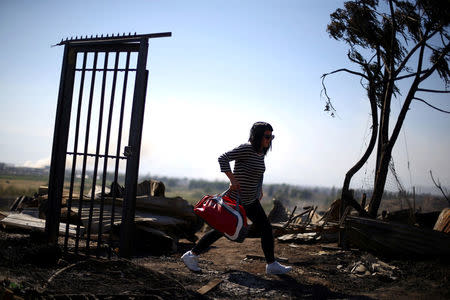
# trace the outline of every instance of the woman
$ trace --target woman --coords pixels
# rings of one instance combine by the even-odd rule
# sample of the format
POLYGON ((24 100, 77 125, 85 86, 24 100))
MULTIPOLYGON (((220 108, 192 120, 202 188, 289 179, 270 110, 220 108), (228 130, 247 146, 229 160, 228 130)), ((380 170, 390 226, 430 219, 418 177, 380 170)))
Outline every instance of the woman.
MULTIPOLYGON (((218 160, 220 165, 221 172, 224 172, 230 180, 230 195, 234 200, 239 195, 248 217, 256 227, 261 234, 261 243, 267 264, 266 263, 266 274, 284 274, 290 271, 291 267, 281 265, 274 259, 274 239, 272 233, 272 227, 260 203, 260 201, 263 195, 262 188, 263 175, 265 170, 264 158, 267 152, 271 148, 274 137, 272 127, 269 123, 263 122, 256 122, 252 127, 250 131, 249 143, 243 144, 232 150, 221 155, 218 160), (234 171, 232 173, 229 161, 235 161, 234 171)), ((194 247, 193 249, 185 253, 181 258, 189 269, 196 272, 200 271, 198 264, 198 255, 205 252, 213 243, 223 236, 223 234, 213 229, 205 234, 194 247)))

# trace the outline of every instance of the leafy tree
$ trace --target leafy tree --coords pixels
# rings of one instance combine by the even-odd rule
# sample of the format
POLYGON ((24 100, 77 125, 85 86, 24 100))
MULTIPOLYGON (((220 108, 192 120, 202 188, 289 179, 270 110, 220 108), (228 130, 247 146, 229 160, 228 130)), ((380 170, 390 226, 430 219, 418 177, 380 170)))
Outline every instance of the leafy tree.
POLYGON ((450 0, 357 0, 344 2, 344 8, 340 8, 331 14, 331 21, 326 29, 332 38, 343 41, 349 46, 347 58, 360 69, 352 70, 345 68, 335 70, 322 76, 323 91, 326 97, 325 109, 334 117, 335 110, 328 95, 324 81, 327 76, 340 72, 346 72, 359 77, 362 87, 366 90, 372 117, 372 131, 369 145, 360 160, 347 172, 342 189, 342 199, 351 201, 361 213, 365 213, 353 200, 349 190, 351 178, 365 163, 373 151, 378 140, 376 156, 376 173, 373 192, 369 205, 369 215, 375 217, 381 202, 392 153, 407 113, 413 100, 420 101, 441 112, 450 113, 429 103, 423 96, 432 93, 449 93, 448 89, 450 74, 448 63, 449 59, 449 37, 448 30, 450 19, 450 0), (436 74, 441 78, 445 86, 445 90, 433 90, 424 86, 429 78, 436 74), (391 103, 393 98, 399 98, 404 102, 396 120, 391 120, 391 103), (399 87, 400 81, 407 85, 404 93, 399 87), (391 133, 390 131, 390 121, 395 122, 391 133))

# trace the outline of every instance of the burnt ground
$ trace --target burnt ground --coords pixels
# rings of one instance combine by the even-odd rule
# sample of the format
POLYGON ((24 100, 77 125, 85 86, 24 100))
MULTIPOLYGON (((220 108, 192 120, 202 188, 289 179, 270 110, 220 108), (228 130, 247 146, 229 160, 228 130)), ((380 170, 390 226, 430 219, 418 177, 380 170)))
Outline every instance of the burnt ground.
POLYGON ((182 253, 192 247, 192 243, 181 239, 176 253, 162 256, 150 256, 141 251, 138 257, 128 260, 120 259, 114 256, 111 260, 69 255, 62 256, 60 248, 51 248, 39 242, 40 238, 31 238, 29 233, 0 231, 0 298, 11 299, 19 297, 33 299, 186 299, 352 299, 450 299, 450 273, 449 262, 440 259, 418 260, 379 258, 369 253, 354 250, 344 251, 337 248, 335 243, 293 244, 276 242, 276 257, 287 259, 287 264, 293 266, 293 271, 289 275, 273 276, 265 275, 265 265, 259 239, 248 239, 241 244, 231 242, 223 238, 216 243, 208 252, 200 257, 201 273, 195 273, 188 270, 180 260, 182 253), (367 265, 374 263, 384 265, 389 272, 354 272, 358 262, 363 262, 367 265), (215 279, 222 280, 216 287, 204 295, 196 292, 202 287, 215 279))

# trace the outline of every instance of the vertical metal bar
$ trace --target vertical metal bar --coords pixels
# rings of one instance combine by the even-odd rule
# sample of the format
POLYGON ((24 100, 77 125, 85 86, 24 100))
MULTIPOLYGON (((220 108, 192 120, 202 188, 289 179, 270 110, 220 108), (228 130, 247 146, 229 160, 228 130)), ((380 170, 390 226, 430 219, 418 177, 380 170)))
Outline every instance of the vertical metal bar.
MULTIPOLYGON (((119 158, 121 151, 122 130, 123 126, 123 121, 125 105, 127 87, 129 67, 130 63, 130 52, 127 52, 125 70, 123 82, 122 95, 120 114, 118 133, 117 147, 116 152, 116 159, 115 164, 114 181, 118 186, 118 175, 120 158, 119 158)), ((115 213, 115 205, 117 196, 115 190, 113 190, 113 196, 111 212, 111 229, 109 238, 111 245, 112 239, 112 230, 114 225, 115 213)), ((110 252, 109 255, 110 258, 110 252)))
MULTIPOLYGON (((105 52, 103 73, 102 82, 100 102, 99 116, 98 127, 97 139, 96 150, 94 165, 93 177, 91 198, 89 214, 88 230, 88 234, 86 244, 86 250, 88 255, 90 249, 89 245, 90 241, 90 236, 92 225, 93 211, 94 207, 95 193, 95 188, 97 179, 99 156, 100 152, 101 140, 102 128, 103 118, 104 102, 105 90, 107 71, 106 71, 108 64, 108 60, 109 52, 105 52)), ((103 176, 107 176, 104 173, 103 176)))
POLYGON ((78 100, 78 105, 76 119, 76 126, 75 131, 73 156, 71 176, 69 194, 69 198, 67 204, 67 220, 65 232, 64 248, 64 252, 67 252, 67 248, 69 235, 70 221, 70 213, 72 206, 73 195, 75 172, 76 166, 78 142, 79 134, 79 129, 81 113, 83 93, 84 87, 85 73, 87 58, 87 53, 83 51, 83 62, 81 74, 79 95, 78 100))
MULTIPOLYGON (((87 158, 89 138, 90 125, 91 119, 92 106, 95 84, 95 79, 97 64, 98 52, 94 52, 93 70, 92 73, 90 91, 88 109, 87 121, 86 126, 85 141, 83 157, 83 162, 81 178, 80 192, 79 203, 78 217, 81 221, 82 208, 84 188, 86 171, 87 158)), ((80 231, 80 224, 78 224, 76 230, 75 253, 79 252, 78 251, 80 231)), ((87 234, 89 235, 89 231, 87 234)))
POLYGON ((142 128, 143 122, 143 114, 145 106, 145 98, 147 79, 146 65, 148 48, 148 39, 142 38, 140 41, 140 46, 137 64, 136 78, 134 92, 133 103, 128 146, 131 152, 127 160, 125 184, 125 192, 122 213, 122 219, 120 237, 120 255, 124 257, 128 257, 132 255, 133 246, 135 237, 135 224, 134 220, 135 214, 136 190, 137 185, 142 128))
POLYGON ((109 147, 111 128, 115 96, 115 93, 117 77, 119 58, 119 53, 121 52, 116 52, 115 62, 114 67, 113 78, 111 90, 110 104, 109 111, 108 119, 107 132, 105 143, 105 155, 103 169, 103 174, 101 198, 100 206, 99 227, 97 242, 97 256, 98 256, 102 239, 103 212, 104 208, 104 200, 105 188, 107 173, 107 164, 109 152, 109 147))
POLYGON ((50 170, 49 183, 48 206, 46 212, 46 218, 45 231, 47 235, 48 242, 56 245, 59 232, 59 228, 61 207, 62 195, 64 183, 66 155, 71 111, 73 92, 74 79, 76 60, 76 53, 69 45, 65 45, 63 59, 58 97, 53 140, 51 165, 50 170))

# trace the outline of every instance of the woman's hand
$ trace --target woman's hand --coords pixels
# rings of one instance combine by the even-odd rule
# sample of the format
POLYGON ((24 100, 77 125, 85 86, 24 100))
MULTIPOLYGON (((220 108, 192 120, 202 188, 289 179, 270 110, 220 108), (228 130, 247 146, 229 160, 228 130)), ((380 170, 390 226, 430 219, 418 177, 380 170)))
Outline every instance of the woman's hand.
POLYGON ((240 189, 240 185, 238 181, 236 180, 232 181, 230 181, 230 190, 232 190, 239 191, 240 189))
POLYGON ((240 189, 240 185, 239 183, 234 176, 235 175, 231 172, 225 172, 230 181, 230 190, 239 191, 240 189))

